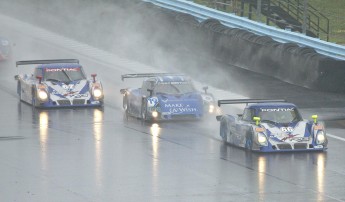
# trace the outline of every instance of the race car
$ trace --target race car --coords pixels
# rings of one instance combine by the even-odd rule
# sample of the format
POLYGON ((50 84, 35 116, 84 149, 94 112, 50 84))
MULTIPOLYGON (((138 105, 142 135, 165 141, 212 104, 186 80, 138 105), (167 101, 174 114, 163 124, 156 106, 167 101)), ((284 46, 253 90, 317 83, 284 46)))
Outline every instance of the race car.
POLYGON ((9 58, 10 50, 10 42, 6 39, 2 37, 0 37, 0 61, 4 61, 8 59, 9 58))
POLYGON ((249 99, 239 99, 235 100, 218 100, 218 106, 226 104, 246 104, 243 114, 233 115, 227 114, 216 116, 216 118, 220 123, 220 135, 223 141, 239 147, 242 147, 253 151, 264 152, 308 151, 322 151, 326 150, 328 141, 323 123, 319 122, 317 115, 312 115, 313 121, 304 120, 294 104, 285 102, 285 100, 271 100, 249 99))
POLYGON ((16 62, 17 67, 21 65, 28 65, 39 64, 35 68, 34 74, 26 74, 16 75, 15 78, 17 81, 17 90, 20 100, 30 104, 35 107, 42 108, 71 107, 99 107, 103 106, 104 97, 102 83, 96 79, 97 74, 92 74, 92 79, 87 79, 82 66, 79 64, 79 60, 75 59, 60 59, 58 60, 43 60, 21 61, 16 62))
POLYGON ((131 88, 121 89, 120 91, 123 96, 123 107, 127 115, 139 118, 145 121, 148 120, 164 120, 185 118, 198 119, 202 118, 205 113, 213 113, 215 110, 215 101, 213 95, 207 92, 207 87, 203 87, 205 92, 200 92, 196 90, 190 78, 182 74, 160 73, 147 73, 143 74, 126 74, 121 76, 122 80, 129 78, 145 78, 141 88, 131 88))

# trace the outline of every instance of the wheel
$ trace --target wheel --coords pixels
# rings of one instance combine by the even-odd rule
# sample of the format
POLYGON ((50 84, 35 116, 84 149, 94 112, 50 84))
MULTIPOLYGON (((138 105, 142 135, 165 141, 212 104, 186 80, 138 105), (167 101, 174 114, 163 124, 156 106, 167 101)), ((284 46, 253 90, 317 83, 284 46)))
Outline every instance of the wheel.
POLYGON ((227 142, 227 136, 228 130, 227 123, 225 122, 221 122, 220 131, 220 135, 223 141, 223 142, 227 142))
POLYGON ((123 97, 123 107, 126 112, 128 109, 128 99, 127 95, 123 97))
POLYGON ((233 141, 234 137, 233 139, 233 133, 232 135, 230 128, 228 131, 228 142, 230 143, 234 143, 234 139, 233 141))
POLYGON ((252 140, 252 136, 253 138, 252 132, 248 131, 246 134, 246 139, 245 148, 251 150, 252 150, 252 143, 253 145, 252 140))
POLYGON ((145 103, 143 101, 141 109, 141 119, 142 121, 146 121, 147 117, 147 107, 145 103))
POLYGON ((128 120, 129 114, 129 105, 127 96, 126 95, 123 99, 123 107, 125 111, 124 114, 126 120, 128 120))
POLYGON ((20 100, 22 100, 22 93, 21 84, 18 80, 17 89, 17 93, 19 97, 20 100))
POLYGON ((36 90, 34 87, 32 90, 32 102, 31 100, 32 104, 31 102, 33 108, 34 107, 36 106, 36 98, 37 100, 36 95, 37 95, 36 90))

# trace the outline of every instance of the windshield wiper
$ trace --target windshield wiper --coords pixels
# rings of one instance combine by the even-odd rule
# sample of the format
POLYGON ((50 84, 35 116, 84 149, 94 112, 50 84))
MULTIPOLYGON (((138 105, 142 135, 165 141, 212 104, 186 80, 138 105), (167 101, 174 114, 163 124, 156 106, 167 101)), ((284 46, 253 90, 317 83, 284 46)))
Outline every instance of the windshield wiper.
POLYGON ((49 79, 46 79, 46 81, 59 82, 61 82, 59 80, 51 78, 47 78, 49 79))
POLYGON ((271 120, 261 120, 261 122, 265 122, 275 124, 278 123, 271 120))
POLYGON ((300 121, 299 117, 296 116, 296 117, 291 120, 290 123, 297 121, 300 121))
POLYGON ((175 86, 176 85, 170 84, 174 89, 177 89, 175 90, 179 93, 177 94, 180 94, 180 90, 175 86))
POLYGON ((66 70, 62 70, 62 71, 66 76, 69 80, 69 81, 73 81, 72 80, 65 71, 66 70))

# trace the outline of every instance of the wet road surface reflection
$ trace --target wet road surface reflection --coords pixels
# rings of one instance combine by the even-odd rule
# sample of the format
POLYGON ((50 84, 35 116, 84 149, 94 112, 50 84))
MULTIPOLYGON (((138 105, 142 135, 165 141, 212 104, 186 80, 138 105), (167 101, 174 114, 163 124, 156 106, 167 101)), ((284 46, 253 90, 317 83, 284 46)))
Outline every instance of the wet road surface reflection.
POLYGON ((225 160, 240 166, 243 170, 248 169, 258 174, 254 179, 252 175, 248 180, 248 184, 257 184, 251 187, 251 191, 258 193, 258 200, 263 201, 272 200, 272 196, 267 193, 278 193, 282 194, 288 193, 295 194, 301 192, 297 189, 311 190, 311 197, 306 194, 301 198, 306 197, 306 200, 313 200, 322 201, 326 200, 328 196, 325 193, 326 182, 325 181, 327 161, 327 152, 309 152, 281 153, 265 154, 247 151, 241 148, 234 147, 224 143, 220 148, 220 157, 225 160))
POLYGON ((160 178, 159 171, 159 145, 160 141, 159 137, 161 130, 160 126, 156 123, 153 123, 151 127, 150 128, 150 133, 152 136, 152 150, 153 154, 152 163, 152 188, 154 195, 158 195, 159 193, 159 176, 160 178))

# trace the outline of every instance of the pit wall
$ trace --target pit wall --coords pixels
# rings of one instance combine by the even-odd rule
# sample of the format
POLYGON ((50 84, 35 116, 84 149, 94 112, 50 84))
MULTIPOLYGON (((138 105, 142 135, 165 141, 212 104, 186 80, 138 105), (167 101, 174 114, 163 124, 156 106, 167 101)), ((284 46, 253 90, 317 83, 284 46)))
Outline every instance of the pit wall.
MULTIPOLYGON (((212 19, 208 19, 199 23, 199 21, 189 14, 175 12, 154 6, 150 3, 141 4, 141 9, 149 10, 150 14, 146 14, 152 19, 145 19, 154 22, 157 18, 161 21, 156 23, 169 24, 169 30, 175 30, 167 34, 174 36, 165 36, 164 43, 169 43, 169 38, 174 38, 178 36, 184 41, 184 44, 194 52, 198 52, 198 50, 206 50, 206 54, 210 55, 218 60, 230 65, 234 65, 242 68, 279 79, 296 85, 318 90, 332 92, 345 93, 345 61, 332 58, 318 53, 312 47, 301 47, 296 43, 284 43, 278 42, 267 36, 261 36, 245 30, 236 28, 230 28, 222 24, 218 20, 212 19)), ((157 31, 153 29, 153 33, 157 31)))

